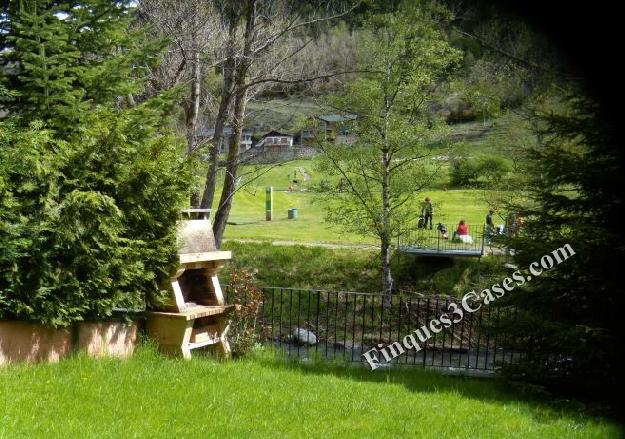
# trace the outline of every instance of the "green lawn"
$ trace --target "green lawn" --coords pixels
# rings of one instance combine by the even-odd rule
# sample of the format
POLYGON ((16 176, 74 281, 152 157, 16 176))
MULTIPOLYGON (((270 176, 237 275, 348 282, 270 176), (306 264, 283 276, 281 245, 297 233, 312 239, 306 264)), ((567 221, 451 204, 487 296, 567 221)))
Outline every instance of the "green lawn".
MULTIPOLYGON (((303 180, 301 171, 303 168, 311 179, 300 184, 300 189, 307 189, 320 178, 315 174, 313 161, 309 160, 290 161, 272 169, 238 192, 235 197, 225 237, 236 239, 284 240, 304 242, 355 243, 376 243, 374 238, 344 232, 338 228, 325 222, 323 206, 315 201, 315 194, 303 191, 288 192, 289 178, 297 170, 299 179, 303 180), (265 221, 265 187, 270 185, 274 187, 274 221, 265 221), (299 218, 295 220, 287 220, 287 209, 296 207, 299 211, 299 218)), ((434 222, 444 222, 450 227, 454 226, 463 218, 470 224, 479 225, 483 224, 488 208, 484 198, 484 192, 479 190, 438 190, 425 190, 419 198, 430 197, 435 205, 434 222)), ((415 218, 419 216, 420 210, 418 204, 415 208, 415 218)))
POLYGON ((417 369, 375 373, 365 369, 325 364, 294 364, 265 355, 259 358, 221 363, 205 358, 198 358, 188 362, 163 358, 144 346, 132 359, 126 361, 98 360, 77 357, 52 365, 22 365, 0 370, 0 438, 132 437, 137 438, 176 437, 348 437, 499 438, 503 437, 552 438, 602 438, 619 437, 623 432, 616 424, 589 416, 581 405, 558 407, 521 398, 492 381, 448 377, 417 369))

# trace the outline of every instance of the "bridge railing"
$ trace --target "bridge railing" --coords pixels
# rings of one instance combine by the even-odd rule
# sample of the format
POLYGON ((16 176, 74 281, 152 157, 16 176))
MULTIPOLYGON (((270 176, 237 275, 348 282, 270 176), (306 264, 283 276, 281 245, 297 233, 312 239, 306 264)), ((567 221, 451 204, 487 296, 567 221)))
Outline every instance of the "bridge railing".
POLYGON ((455 232, 458 226, 442 224, 443 230, 435 224, 432 229, 428 228, 416 228, 407 230, 399 235, 398 242, 398 248, 403 249, 407 248, 428 250, 441 253, 457 251, 479 251, 483 253, 485 244, 491 237, 488 232, 485 225, 468 225, 468 237, 458 236, 455 232))

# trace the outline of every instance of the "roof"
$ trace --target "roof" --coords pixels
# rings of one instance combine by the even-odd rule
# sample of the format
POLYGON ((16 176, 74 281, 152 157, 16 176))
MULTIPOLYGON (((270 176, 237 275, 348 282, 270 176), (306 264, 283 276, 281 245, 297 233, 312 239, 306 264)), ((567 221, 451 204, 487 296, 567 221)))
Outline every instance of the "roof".
MULTIPOLYGON (((208 129, 204 129, 200 130, 199 129, 197 135, 200 137, 213 137, 214 135, 215 130, 212 128, 208 129)), ((231 136, 233 133, 233 131, 232 127, 224 127, 223 131, 223 135, 227 136, 231 136)), ((252 135, 252 132, 248 130, 245 130, 241 133, 247 135, 252 135)))
POLYGON ((319 119, 328 122, 342 122, 354 120, 358 117, 357 116, 353 114, 347 114, 343 115, 339 114, 326 114, 324 115, 320 115, 316 117, 319 119))
POLYGON ((280 136, 293 137, 291 134, 279 132, 274 130, 262 136, 262 138, 280 136))

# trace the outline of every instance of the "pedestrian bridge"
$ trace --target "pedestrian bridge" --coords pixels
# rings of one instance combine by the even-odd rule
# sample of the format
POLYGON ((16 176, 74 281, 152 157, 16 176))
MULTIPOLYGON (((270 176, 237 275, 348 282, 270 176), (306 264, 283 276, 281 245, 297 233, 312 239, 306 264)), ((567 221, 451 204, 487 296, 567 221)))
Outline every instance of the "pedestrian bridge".
POLYGON ((436 227, 432 229, 426 228, 418 228, 409 230, 401 234, 398 240, 398 250, 403 253, 421 256, 458 257, 480 257, 484 255, 486 232, 485 225, 473 226, 469 225, 469 232, 470 240, 466 239, 454 238, 453 233, 455 229, 447 228, 447 235, 436 227))

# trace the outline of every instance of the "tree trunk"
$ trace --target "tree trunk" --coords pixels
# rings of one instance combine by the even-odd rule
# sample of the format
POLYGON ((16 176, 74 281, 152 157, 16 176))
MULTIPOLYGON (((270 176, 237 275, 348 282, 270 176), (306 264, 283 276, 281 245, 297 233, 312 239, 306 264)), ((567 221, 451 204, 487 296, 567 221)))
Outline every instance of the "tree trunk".
MULTIPOLYGON (((192 78, 189 102, 187 109, 186 119, 187 141, 187 155, 192 154, 197 145, 197 126, 200 104, 201 88, 201 75, 200 54, 196 43, 194 43, 192 57, 192 78)), ((191 207, 197 207, 199 203, 199 189, 193 185, 190 203, 191 207)), ((194 23, 194 28, 197 28, 197 23, 194 23)))
POLYGON ((199 55, 199 51, 195 50, 194 49, 192 65, 192 79, 189 103, 186 118, 187 140, 187 153, 191 154, 195 148, 197 141, 197 124, 199 112, 200 102, 201 69, 199 55))
POLYGON ((233 133, 230 139, 224 184, 218 208, 214 217, 213 228, 216 246, 220 248, 236 189, 238 166, 239 145, 241 140, 247 99, 246 77, 252 61, 252 47, 255 31, 255 6, 256 0, 247 0, 244 6, 245 22, 244 40, 242 53, 235 68, 235 78, 233 86, 234 93, 233 126, 233 133))
POLYGON ((388 309, 391 305, 392 295, 393 281, 391 267, 391 245, 390 240, 384 239, 381 242, 381 253, 382 271, 383 279, 384 301, 384 307, 388 309))
MULTIPOLYGON (((389 132, 390 130, 389 119, 391 109, 388 97, 385 100, 384 140, 382 151, 383 178, 382 181, 382 196, 383 208, 382 212, 381 249, 382 268, 384 297, 384 307, 391 307, 393 282, 391 268, 391 240, 392 236, 391 229, 391 160, 389 132)), ((390 68, 387 73, 390 78, 390 68)))
POLYGON ((231 97, 225 95, 226 91, 225 87, 221 97, 220 105, 214 127, 214 134, 209 155, 209 164, 206 177, 204 189, 199 208, 208 209, 212 207, 216 185, 219 162, 219 149, 221 143, 231 97))
POLYGON ((391 237, 392 239, 390 219, 391 214, 390 191, 390 154, 386 150, 383 154, 384 172, 382 184, 383 209, 381 241, 381 257, 383 281, 384 303, 384 307, 390 307, 393 287, 393 282, 391 268, 391 237))
POLYGON ((239 146, 243 129, 243 121, 247 96, 246 90, 235 95, 233 122, 233 132, 229 144, 228 157, 226 167, 226 173, 224 179, 224 183, 218 209, 214 217, 213 229, 217 248, 220 248, 221 243, 231 208, 233 199, 236 189, 237 176, 239 161, 239 146))
POLYGON ((216 186, 219 161, 219 148, 223 138, 223 133, 226 123, 229 108, 232 97, 232 86, 234 78, 234 49, 236 42, 236 16, 230 15, 228 46, 228 56, 224 62, 223 75, 223 88, 220 98, 220 103, 214 127, 214 134, 212 142, 212 146, 209 156, 209 164, 206 177, 204 189, 200 205, 201 208, 206 209, 211 208, 213 204, 216 186))

